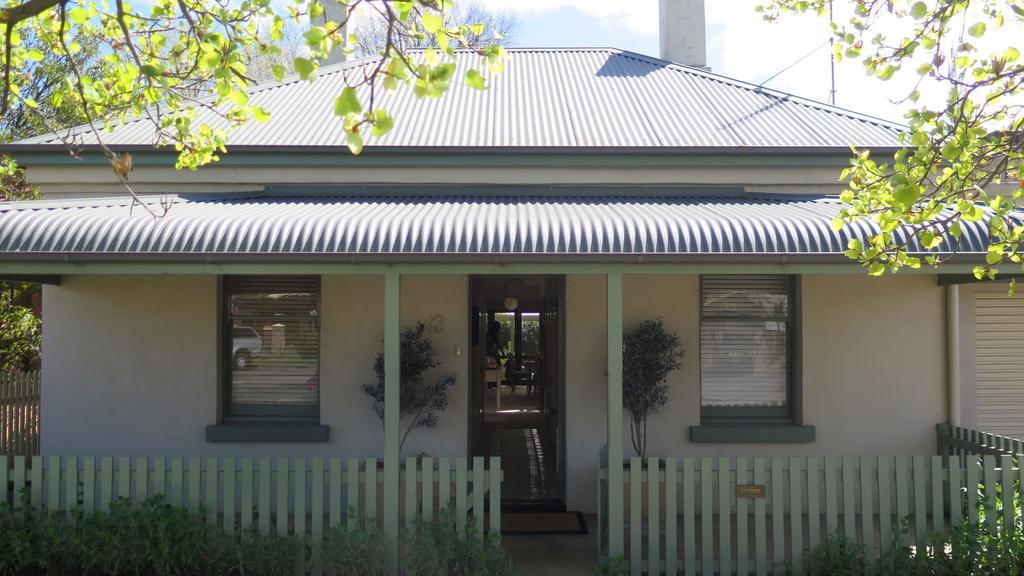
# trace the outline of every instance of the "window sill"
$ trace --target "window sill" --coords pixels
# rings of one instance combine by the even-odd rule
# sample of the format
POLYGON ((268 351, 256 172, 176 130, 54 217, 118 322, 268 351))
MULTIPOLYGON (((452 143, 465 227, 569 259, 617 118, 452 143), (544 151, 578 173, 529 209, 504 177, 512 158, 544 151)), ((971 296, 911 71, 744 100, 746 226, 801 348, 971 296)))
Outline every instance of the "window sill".
POLYGON ((689 442, 698 443, 811 443, 815 441, 816 434, 815 427, 795 424, 726 424, 711 424, 689 427, 689 442))
POLYGON ((329 435, 329 429, 327 425, 311 424, 279 423, 222 423, 206 427, 206 441, 210 443, 324 443, 328 441, 329 435))

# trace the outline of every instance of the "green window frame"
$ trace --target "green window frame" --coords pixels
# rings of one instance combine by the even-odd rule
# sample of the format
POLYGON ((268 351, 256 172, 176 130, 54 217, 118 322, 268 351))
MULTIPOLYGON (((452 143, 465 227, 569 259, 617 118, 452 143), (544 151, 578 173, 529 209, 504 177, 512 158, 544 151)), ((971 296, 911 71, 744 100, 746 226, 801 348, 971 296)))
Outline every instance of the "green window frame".
POLYGON ((221 422, 231 424, 318 424, 320 419, 321 331, 321 276, 222 276, 220 280, 220 342, 221 422), (259 356, 249 353, 251 366, 239 368, 239 358, 246 341, 259 343, 259 356), (261 295, 269 302, 251 305, 247 311, 233 305, 233 297, 261 295), (280 353, 270 351, 273 345, 267 340, 272 340, 282 349, 280 353), (242 375, 250 380, 244 385, 250 389, 243 391, 242 375), (299 300, 302 304, 288 304, 288 300, 299 300), (281 301, 280 306, 273 303, 274 299, 281 301), (249 399, 239 400, 244 393, 249 399), (291 341, 299 341, 299 345, 293 346, 291 341))
POLYGON ((702 425, 781 425, 796 424, 800 422, 799 388, 800 341, 799 332, 799 277, 794 275, 703 275, 700 279, 700 343, 698 347, 699 363, 701 369, 700 386, 701 401, 700 416, 702 425), (705 371, 710 344, 706 340, 706 329, 717 323, 758 326, 761 322, 785 326, 784 381, 785 402, 781 405, 761 405, 737 403, 737 405, 705 405, 705 388, 708 384, 705 371), (785 289, 785 309, 783 313, 758 312, 752 307, 749 314, 739 305, 738 311, 716 312, 707 309, 706 291, 716 284, 722 285, 724 280, 737 285, 737 292, 757 295, 757 285, 783 285, 785 289))

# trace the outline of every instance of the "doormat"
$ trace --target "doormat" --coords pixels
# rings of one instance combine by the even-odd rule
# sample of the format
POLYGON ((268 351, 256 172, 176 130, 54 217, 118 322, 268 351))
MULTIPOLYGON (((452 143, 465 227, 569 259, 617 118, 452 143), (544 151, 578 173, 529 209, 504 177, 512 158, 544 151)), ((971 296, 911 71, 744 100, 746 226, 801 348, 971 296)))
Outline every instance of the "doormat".
POLYGON ((588 535, 587 525, 581 512, 541 512, 502 512, 502 535, 588 535))

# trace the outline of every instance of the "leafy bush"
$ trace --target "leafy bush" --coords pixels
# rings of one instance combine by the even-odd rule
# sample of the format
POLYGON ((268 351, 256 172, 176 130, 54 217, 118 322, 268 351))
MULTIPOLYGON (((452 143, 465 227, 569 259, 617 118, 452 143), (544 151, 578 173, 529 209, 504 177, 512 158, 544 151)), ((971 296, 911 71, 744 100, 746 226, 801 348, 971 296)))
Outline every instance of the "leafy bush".
POLYGON ((382 576, 388 573, 388 542, 385 536, 378 531, 361 527, 355 530, 349 530, 342 524, 331 529, 325 536, 324 542, 320 547, 319 551, 324 574, 328 576, 382 576))
POLYGON ((628 561, 622 556, 617 556, 603 561, 595 567, 595 576, 629 576, 631 572, 628 561))
MULTIPOLYGON (((400 441, 400 449, 412 431, 418 428, 435 428, 440 414, 448 407, 450 391, 458 381, 453 373, 444 373, 435 380, 427 380, 424 375, 428 370, 438 367, 441 363, 436 350, 426 332, 426 325, 419 321, 414 327, 402 329, 400 337, 400 375, 399 396, 400 416, 406 427, 400 441)), ((378 352, 374 362, 375 383, 365 384, 360 388, 372 399, 372 406, 378 417, 383 421, 385 392, 384 355, 378 352)))
POLYGON ((515 574, 513 563, 496 542, 497 535, 482 543, 471 536, 477 529, 476 521, 472 517, 468 519, 465 528, 466 536, 460 536, 457 531, 454 508, 449 507, 442 510, 437 521, 428 521, 418 517, 413 529, 406 533, 405 572, 408 576, 505 576, 515 574))
POLYGON ((210 544, 210 531, 201 517, 182 508, 168 506, 160 498, 150 498, 135 506, 128 499, 112 502, 108 513, 84 514, 76 513, 75 525, 64 530, 65 559, 73 563, 75 571, 87 574, 142 574, 167 575, 200 573, 202 568, 210 565, 213 548, 210 544))
POLYGON ((894 574, 913 576, 995 576, 1024 574, 1024 537, 1020 533, 1019 515, 1017 529, 1008 531, 1001 528, 993 532, 981 522, 975 523, 965 521, 948 532, 934 534, 922 548, 912 549, 901 542, 893 547, 894 552, 891 560, 887 559, 886 566, 894 574))
POLYGON ((0 281, 0 371, 21 371, 31 369, 32 361, 39 356, 41 341, 41 321, 33 312, 30 302, 32 293, 38 290, 38 285, 20 284, 6 284, 0 281))
MULTIPOLYGON (((389 546, 385 535, 368 527, 349 531, 342 525, 329 530, 320 546, 313 547, 308 537, 263 535, 254 530, 242 530, 230 535, 218 527, 208 525, 203 510, 196 512, 165 504, 161 496, 135 504, 128 500, 113 501, 108 512, 73 513, 73 522, 63 524, 57 514, 34 510, 25 495, 17 509, 0 502, 0 576, 22 576, 75 574, 86 576, 294 576, 304 559, 318 559, 326 576, 377 576, 389 573, 389 546)), ((454 509, 448 507, 435 522, 419 519, 406 536, 406 567, 403 573, 409 576, 501 576, 514 574, 511 562, 494 540, 480 544, 473 536, 461 538, 456 534, 454 509)), ((467 521, 466 534, 473 534, 477 530, 474 520, 467 521)))
MULTIPOLYGON (((1021 502, 1014 502, 1014 529, 1006 530, 1003 526, 1001 503, 986 505, 981 494, 977 523, 964 518, 959 526, 934 534, 918 546, 912 547, 907 544, 908 521, 904 520, 894 536, 890 553, 881 560, 880 573, 884 575, 915 576, 1000 576, 1024 574, 1024 534, 1022 530, 1021 502), (992 531, 984 522, 988 515, 996 515, 999 519, 998 527, 992 531)), ((876 573, 863 547, 842 535, 836 534, 828 538, 805 555, 801 574, 834 574, 842 576, 858 576, 876 573)), ((791 566, 787 573, 794 574, 791 566)))
POLYGON ((124 499, 112 502, 108 512, 84 513, 77 511, 72 514, 74 522, 63 525, 56 514, 33 509, 25 498, 20 508, 14 509, 0 502, 0 576, 59 574, 106 575, 152 575, 163 576, 196 575, 293 576, 298 561, 310 551, 307 540, 293 536, 262 535, 246 529, 230 537, 224 530, 207 525, 204 514, 165 504, 160 496, 136 504, 124 499))
POLYGON ((20 508, 16 509, 4 502, 0 501, 0 575, 9 575, 59 573, 59 565, 64 553, 60 531, 60 524, 56 515, 33 510, 29 503, 26 495, 22 500, 20 508))
POLYGON ((623 336, 623 404, 630 416, 630 425, 632 444, 638 456, 646 457, 647 422, 648 416, 660 410, 668 401, 668 387, 666 381, 670 373, 681 368, 684 353, 678 334, 666 332, 662 318, 643 321, 635 328, 623 336))
POLYGON ((208 574, 227 574, 243 576, 293 576, 301 559, 307 557, 310 549, 309 539, 290 535, 282 536, 272 533, 263 536, 257 530, 246 530, 239 533, 220 550, 228 553, 225 564, 215 557, 208 574))
POLYGON ((797 572, 792 565, 787 567, 787 574, 825 575, 844 576, 861 576, 869 573, 868 568, 869 563, 863 546, 841 534, 837 533, 829 536, 814 548, 804 557, 801 571, 797 572))

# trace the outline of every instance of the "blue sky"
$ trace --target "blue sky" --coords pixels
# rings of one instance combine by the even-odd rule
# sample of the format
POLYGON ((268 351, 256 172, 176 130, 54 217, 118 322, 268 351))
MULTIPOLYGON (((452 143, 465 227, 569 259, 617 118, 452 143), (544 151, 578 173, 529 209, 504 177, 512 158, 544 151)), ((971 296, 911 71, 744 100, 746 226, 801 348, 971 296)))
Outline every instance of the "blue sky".
POLYGON ((583 47, 606 46, 657 56, 658 51, 658 39, 656 35, 643 34, 570 7, 563 7, 552 11, 528 13, 519 16, 520 30, 517 44, 533 47, 583 47))

